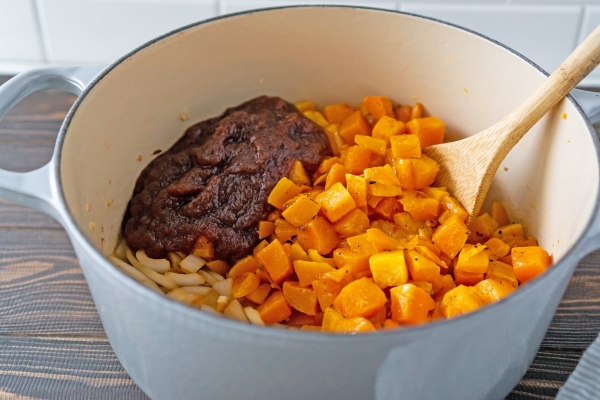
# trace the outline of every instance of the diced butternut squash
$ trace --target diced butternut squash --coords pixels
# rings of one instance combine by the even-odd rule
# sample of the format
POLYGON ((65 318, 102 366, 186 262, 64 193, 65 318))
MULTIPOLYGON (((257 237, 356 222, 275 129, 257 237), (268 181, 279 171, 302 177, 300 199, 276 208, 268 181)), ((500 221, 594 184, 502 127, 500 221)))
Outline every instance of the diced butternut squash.
POLYGON ((285 243, 293 239, 297 234, 297 228, 293 225, 287 221, 283 219, 278 219, 274 222, 275 226, 275 234, 280 242, 285 243))
POLYGON ((233 283, 232 290, 233 296, 236 298, 240 298, 245 296, 257 289, 260 285, 261 282, 259 277, 253 272, 245 272, 235 278, 233 283))
POLYGON ((345 318, 360 317, 368 318, 374 316, 387 301, 387 299, 383 291, 369 278, 361 278, 350 283, 344 287, 340 293, 335 299, 333 304, 336 310, 340 311, 345 318))
POLYGON ((442 300, 441 307, 443 314, 448 318, 459 316, 477 309, 482 305, 482 301, 479 297, 476 288, 460 285, 445 294, 442 300))
POLYGON ((334 184, 339 182, 343 185, 347 184, 346 183, 346 179, 347 169, 341 164, 337 163, 332 165, 327 175, 325 183, 325 189, 329 188, 334 184))
POLYGON ((346 174, 346 186, 348 191, 352 197, 355 201, 357 207, 362 207, 367 205, 367 181, 363 177, 352 174, 346 174))
POLYGON ((347 334, 351 334, 373 332, 376 330, 372 322, 365 318, 359 317, 355 317, 353 318, 345 318, 336 324, 334 332, 338 333, 347 334))
POLYGON ((383 140, 387 143, 391 142, 390 141, 391 137, 403 134, 405 130, 405 126, 404 122, 400 121, 386 115, 384 115, 379 119, 375 125, 372 130, 372 137, 383 140))
POLYGON ((303 101, 295 103, 295 105, 298 110, 298 111, 303 112, 313 110, 315 110, 315 103, 312 101, 303 101))
POLYGON ((339 133, 342 138, 349 144, 351 145, 355 143, 355 137, 358 135, 370 135, 371 131, 371 128, 369 124, 362 114, 358 111, 356 111, 344 119, 340 126, 339 133))
POLYGON ((355 112, 352 107, 345 103, 331 105, 325 106, 323 113, 325 117, 330 124, 340 124, 349 116, 355 112))
POLYGON ((488 279, 502 280, 507 282, 516 288, 518 285, 518 281, 513 269, 512 265, 506 264, 500 261, 491 261, 485 274, 485 278, 488 279))
POLYGON ((369 136, 363 135, 356 135, 355 138, 355 143, 359 146, 369 149, 372 153, 380 155, 385 155, 387 145, 386 141, 369 136))
POLYGON ((435 301, 441 300, 446 293, 452 289, 456 287, 456 285, 451 275, 440 275, 436 282, 432 283, 432 290, 433 296, 435 301))
POLYGON ((455 268, 454 275, 455 281, 457 285, 472 286, 480 282, 484 279, 484 273, 468 272, 461 270, 456 270, 455 268))
POLYGON ((334 230, 338 233, 343 237, 348 237, 358 235, 364 233, 369 226, 370 222, 368 216, 364 212, 357 208, 355 208, 336 222, 333 225, 334 230))
POLYGON ((489 249, 490 257, 498 259, 507 255, 510 251, 510 246, 505 243, 497 238, 492 238, 487 241, 483 244, 489 249))
POLYGON ((320 206, 325 215, 330 222, 335 222, 352 210, 356 208, 356 203, 346 188, 342 184, 338 182, 318 195, 315 200, 320 206))
POLYGON ((489 263, 489 253, 485 246, 479 244, 473 245, 469 244, 465 244, 462 249, 455 264, 455 271, 459 270, 465 272, 482 274, 487 271, 489 263))
POLYGON ((367 240, 373 245, 377 252, 389 251, 396 249, 400 246, 400 242, 392 237, 383 232, 381 229, 375 228, 371 228, 366 231, 367 240))
POLYGON ((363 99, 363 103, 371 115, 378 119, 382 118, 383 116, 394 117, 392 101, 388 98, 383 96, 367 96, 363 99))
POLYGON ((502 204, 494 200, 490 208, 490 214, 493 219, 497 222, 499 227, 505 226, 511 224, 506 210, 502 204))
POLYGON ((416 281, 436 282, 440 274, 440 268, 437 264, 427 257, 414 250, 406 250, 406 261, 411 278, 416 281))
POLYGON ((509 283, 503 280, 489 279, 484 279, 475 285, 476 290, 479 297, 481 299, 482 305, 491 304, 489 303, 495 302, 506 296, 510 294, 517 289, 509 283))
POLYGON ((453 197, 449 196, 442 197, 441 205, 443 211, 448 211, 450 215, 456 215, 462 222, 466 221, 469 215, 466 211, 462 206, 458 200, 453 197))
POLYGON ((263 283, 256 289, 245 296, 246 299, 256 304, 260 304, 264 303, 270 292, 272 288, 270 283, 263 283))
POLYGON ((370 159, 372 152, 368 148, 360 146, 351 146, 346 150, 345 157, 343 164, 349 173, 354 174, 362 174, 365 168, 368 168, 370 163, 370 159))
POLYGON ((430 158, 425 155, 422 155, 421 158, 411 158, 410 161, 412 165, 412 171, 414 182, 414 188, 418 190, 430 186, 434 182, 438 172, 439 172, 439 168, 438 164, 434 160, 430 158))
POLYGON ((393 158, 420 158, 422 155, 421 150, 421 146, 417 135, 407 134, 409 135, 400 135, 391 137, 390 140, 393 158))
POLYGON ((315 249, 309 249, 308 252, 308 256, 309 254, 310 261, 327 263, 329 265, 333 268, 335 265, 333 258, 324 257, 318 253, 315 249))
POLYGON ((406 131, 410 134, 415 134, 419 139, 422 148, 437 144, 444 143, 445 125, 443 121, 436 117, 426 117, 424 118, 419 118, 413 119, 406 124, 406 131))
POLYGON ((322 262, 308 261, 298 260, 293 263, 294 270, 298 278, 299 282, 298 282, 301 287, 305 287, 311 285, 312 282, 317 279, 319 275, 329 272, 333 271, 333 268, 329 264, 322 262))
POLYGON ((410 159, 394 159, 394 168, 402 189, 411 190, 415 188, 415 181, 413 173, 412 163, 410 159))
POLYGON ((324 130, 325 135, 326 135, 334 156, 339 156, 344 148, 348 146, 346 142, 339 133, 339 124, 329 124, 324 130))
POLYGON ((394 197, 385 197, 375 206, 374 210, 376 214, 385 219, 391 221, 393 220, 395 214, 402 212, 404 210, 402 204, 394 197))
POLYGON ((427 292, 421 288, 409 283, 398 286, 390 289, 391 307, 392 320, 409 325, 421 324, 428 321, 429 312, 435 308, 435 302, 427 292))
POLYGON ((353 279, 356 279, 370 276, 369 261, 371 255, 367 253, 357 252, 353 251, 351 247, 344 248, 339 248, 333 251, 333 257, 336 267, 339 268, 348 267, 353 279))
POLYGON ((292 225, 295 227, 299 227, 304 225, 314 218, 318 213, 320 209, 320 205, 315 202, 308 197, 303 195, 301 195, 286 209, 282 212, 282 216, 292 225))
POLYGON ((408 271, 403 251, 391 251, 374 254, 369 259, 369 263, 373 278, 374 283, 382 288, 402 285, 408 281, 408 271))
POLYGON ((320 254, 327 254, 337 247, 341 241, 337 233, 326 219, 318 216, 305 225, 303 230, 299 229, 297 239, 304 250, 315 249, 320 254))
POLYGON ((324 128, 328 125, 329 125, 329 123, 321 113, 317 111, 313 110, 310 110, 303 112, 304 116, 305 116, 320 126, 324 128))
POLYGON ((550 265, 552 260, 548 253, 542 248, 538 246, 532 246, 528 247, 515 247, 511 249, 512 266, 513 266, 515 275, 520 283, 525 283, 543 273, 550 265))
POLYGON ((256 308, 261 318, 265 324, 279 323, 290 317, 292 313, 292 309, 286 301, 282 291, 279 290, 272 293, 264 302, 256 308))
POLYGON ((412 106, 406 105, 398 105, 394 110, 394 115, 397 120, 406 123, 411 119, 412 110, 412 106))
POLYGON ((347 238, 346 240, 351 249, 356 252, 370 254, 374 254, 378 252, 375 246, 371 242, 368 238, 366 233, 364 234, 358 235, 351 237, 347 238))
POLYGON ((303 165, 300 161, 296 160, 293 164, 288 175, 290 180, 295 184, 299 186, 306 185, 310 185, 310 179, 303 165))
POLYGON ((263 239, 269 236, 275 232, 275 226, 273 222, 267 221, 260 221, 258 231, 259 239, 263 239))
POLYGON ((498 227, 498 223, 487 213, 483 213, 475 218, 471 224, 470 229, 471 233, 467 241, 467 243, 473 244, 478 243, 482 243, 487 240, 490 236, 498 227))
POLYGON ((344 316, 338 311, 332 308, 326 308, 324 311, 324 315, 322 323, 322 328, 321 328, 323 332, 335 332, 336 327, 338 323, 344 320, 344 316))
POLYGON ((256 255, 256 259, 266 270, 273 281, 279 284, 290 275, 293 273, 292 263, 285 252, 281 243, 279 240, 275 239, 256 255))
POLYGON ((317 311, 317 298, 314 290, 304 287, 299 286, 297 282, 285 281, 282 286, 284 296, 288 304, 295 309, 307 315, 316 315, 317 311))
POLYGON ((214 247, 212 243, 206 237, 201 235, 196 241, 193 248, 192 253, 194 256, 202 258, 206 260, 210 260, 214 259, 214 247))
POLYGON ((403 192, 403 196, 400 200, 405 211, 409 213, 412 217, 419 221, 433 220, 437 219, 439 208, 439 202, 433 198, 428 197, 424 193, 417 191, 407 191, 409 190, 403 192))
POLYGON ((314 290, 318 300, 321 310, 326 310, 333 305, 334 300, 335 300, 343 288, 345 282, 338 282, 333 279, 329 277, 321 277, 312 282, 312 286, 314 290))
POLYGON ((328 157, 323 160, 315 173, 315 175, 326 173, 329 171, 332 166, 338 163, 340 163, 340 158, 336 157, 328 157))
POLYGON ((451 258, 454 258, 460 251, 464 245, 470 233, 464 222, 458 216, 451 216, 439 226, 437 227, 432 236, 432 241, 446 254, 451 258))
POLYGON ((424 114, 424 107, 421 102, 417 102, 413 108, 412 106, 411 115, 411 120, 416 119, 422 118, 424 114))
POLYGON ((280 179, 271 192, 268 197, 267 202, 275 207, 279 209, 283 209, 284 203, 301 193, 302 189, 287 178, 284 177, 280 179))
POLYGON ((229 271, 229 275, 235 280, 238 276, 245 272, 255 272, 259 267, 258 263, 253 255, 249 255, 240 260, 236 263, 233 266, 229 271))

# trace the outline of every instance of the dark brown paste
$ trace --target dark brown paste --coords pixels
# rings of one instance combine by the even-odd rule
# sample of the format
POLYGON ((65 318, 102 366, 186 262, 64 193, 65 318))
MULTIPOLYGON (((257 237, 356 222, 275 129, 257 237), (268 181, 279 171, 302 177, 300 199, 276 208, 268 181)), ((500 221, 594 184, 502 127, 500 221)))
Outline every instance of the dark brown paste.
POLYGON ((287 175, 294 160, 300 160, 311 175, 325 157, 332 154, 322 128, 304 116, 291 104, 277 97, 262 96, 228 110, 222 116, 201 122, 187 129, 184 136, 169 150, 151 162, 143 171, 138 179, 124 219, 124 237, 129 247, 135 251, 142 249, 152 258, 165 257, 167 252, 178 251, 189 253, 200 235, 206 236, 213 244, 216 258, 233 262, 248 254, 258 242, 257 225, 272 209, 265 200, 280 178, 287 175))

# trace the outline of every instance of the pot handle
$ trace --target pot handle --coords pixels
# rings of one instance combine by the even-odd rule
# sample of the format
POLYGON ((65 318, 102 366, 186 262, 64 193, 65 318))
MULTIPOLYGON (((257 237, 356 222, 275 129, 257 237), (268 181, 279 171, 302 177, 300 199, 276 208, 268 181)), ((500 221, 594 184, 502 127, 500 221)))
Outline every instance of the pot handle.
POLYGON ((577 102, 585 113, 592 124, 594 124, 600 121, 600 93, 584 90, 578 89, 574 89, 569 93, 575 98, 577 102))
MULTIPOLYGON (((105 67, 105 65, 95 65, 82 67, 53 67, 36 69, 19 74, 0 86, 0 120, 19 102, 30 94, 40 90, 49 89, 56 89, 80 95, 83 91, 105 67)), ((62 222, 57 183, 56 176, 56 148, 50 162, 37 170, 23 173, 12 172, 0 169, 0 196, 19 204, 45 212, 62 222)))

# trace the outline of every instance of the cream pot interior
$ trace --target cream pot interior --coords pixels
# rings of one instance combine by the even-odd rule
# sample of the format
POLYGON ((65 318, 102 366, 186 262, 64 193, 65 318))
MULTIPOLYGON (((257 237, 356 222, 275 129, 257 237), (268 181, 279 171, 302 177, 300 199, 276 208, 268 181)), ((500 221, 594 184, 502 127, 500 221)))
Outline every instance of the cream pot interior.
MULTIPOLYGON (((477 133, 507 114, 545 79, 542 73, 503 47, 490 45, 488 40, 458 28, 417 17, 364 9, 316 7, 243 14, 194 26, 161 39, 118 64, 102 78, 80 104, 70 123, 62 150, 60 173, 66 203, 80 229, 103 254, 110 254, 118 238, 123 215, 137 177, 156 151, 168 149, 192 123, 221 114, 226 108, 262 94, 281 96, 291 102, 309 99, 321 106, 346 101, 356 106, 366 94, 384 95, 401 104, 424 103, 427 113, 438 116, 447 123, 447 138, 453 140, 477 133)), ((584 121, 570 102, 565 101, 539 122, 513 150, 500 168, 489 197, 503 202, 516 220, 521 221, 558 262, 581 234, 592 212, 598 187, 598 167, 593 144, 584 121)))

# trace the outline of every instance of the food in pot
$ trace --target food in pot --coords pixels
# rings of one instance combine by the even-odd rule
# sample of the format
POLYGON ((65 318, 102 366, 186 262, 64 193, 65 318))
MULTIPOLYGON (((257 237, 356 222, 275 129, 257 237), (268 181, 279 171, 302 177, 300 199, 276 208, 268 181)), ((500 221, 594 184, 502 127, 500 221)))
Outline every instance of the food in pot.
POLYGON ((149 257, 164 258, 168 252, 191 252, 200 235, 213 245, 215 257, 234 263, 251 251, 258 241, 256 224, 268 214, 270 207, 266 202, 267 197, 279 178, 286 175, 295 161, 300 161, 309 172, 313 172, 325 156, 331 154, 326 138, 320 127, 300 113, 293 105, 279 98, 262 96, 226 111, 222 116, 201 122, 189 128, 184 135, 172 148, 149 164, 138 179, 124 221, 123 235, 129 247, 135 251, 143 249, 149 257))
POLYGON ((187 304, 256 324, 279 325, 326 332, 357 333, 414 325, 465 314, 502 298, 545 271, 551 263, 551 257, 533 237, 525 235, 521 224, 512 223, 502 203, 494 202, 488 212, 478 215, 470 227, 466 226, 468 215, 457 200, 443 188, 432 186, 439 168, 436 162, 421 153, 422 146, 443 143, 445 124, 437 117, 425 117, 422 104, 395 106, 387 97, 369 96, 355 110, 346 104, 329 105, 320 114, 311 102, 296 103, 297 110, 323 128, 333 154, 309 169, 301 159, 292 160, 285 176, 276 182, 266 199, 272 210, 253 227, 261 242, 231 266, 215 253, 213 240, 203 234, 198 237, 190 254, 168 252, 169 260, 150 259, 142 249, 135 254, 122 242, 111 260, 140 282, 187 304))

